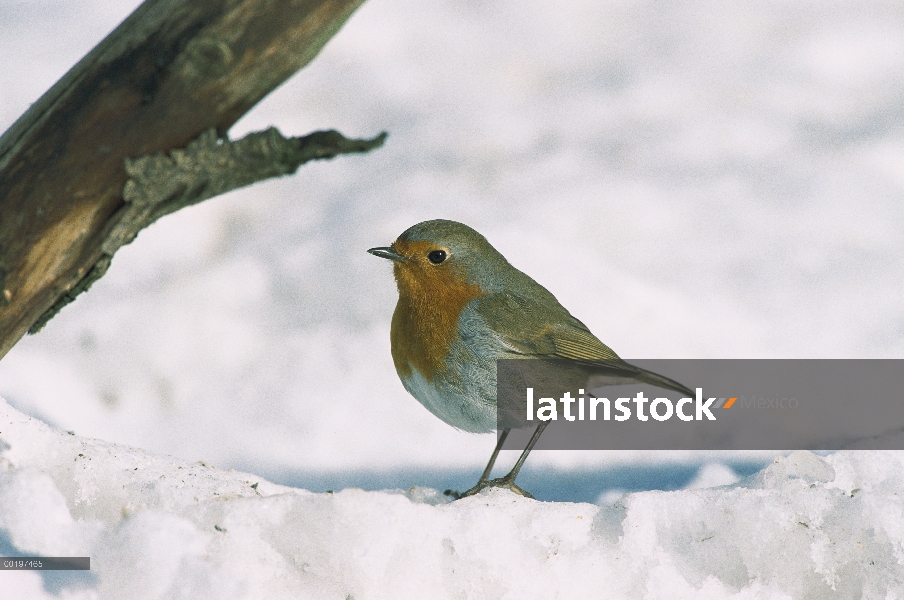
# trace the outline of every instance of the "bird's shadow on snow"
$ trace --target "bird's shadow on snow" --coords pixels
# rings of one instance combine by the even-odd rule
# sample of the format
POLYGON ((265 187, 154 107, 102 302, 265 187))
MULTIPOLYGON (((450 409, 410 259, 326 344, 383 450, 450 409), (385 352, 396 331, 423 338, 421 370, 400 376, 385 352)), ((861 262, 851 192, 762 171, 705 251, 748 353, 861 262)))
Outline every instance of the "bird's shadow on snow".
MULTIPOLYGON (((648 465, 632 464, 584 469, 524 468, 518 478, 518 484, 540 501, 596 503, 608 495, 651 490, 683 490, 699 473, 701 464, 668 464, 648 465)), ((433 470, 400 469, 396 470, 362 471, 355 470, 324 473, 310 473, 285 470, 259 473, 272 482, 317 492, 334 491, 349 488, 360 488, 366 490, 406 489, 416 486, 441 490, 451 489, 460 491, 470 489, 480 476, 480 470, 433 470)), ((768 464, 763 461, 725 461, 727 465, 741 478, 759 471, 768 464)), ((506 470, 499 466, 492 476, 501 476, 506 470)))

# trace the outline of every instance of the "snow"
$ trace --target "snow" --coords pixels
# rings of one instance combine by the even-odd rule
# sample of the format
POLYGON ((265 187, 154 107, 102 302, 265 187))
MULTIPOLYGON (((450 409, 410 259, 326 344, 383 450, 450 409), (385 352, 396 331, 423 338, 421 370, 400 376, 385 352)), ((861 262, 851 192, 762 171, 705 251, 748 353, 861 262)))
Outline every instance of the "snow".
MULTIPOLYGON (((457 219, 479 229, 512 263, 546 286, 601 339, 626 358, 900 358, 904 347, 904 261, 899 236, 904 224, 904 121, 901 113, 904 4, 879 0, 853 2, 573 0, 557 3, 368 0, 311 65, 256 107, 232 129, 231 137, 275 125, 288 135, 334 127, 353 137, 391 132, 384 149, 303 167, 298 175, 251 187, 164 218, 117 254, 107 275, 35 336, 24 339, 0 362, 0 464, 0 553, 85 554, 93 557, 91 573, 0 572, 0 598, 651 598, 904 598, 904 456, 886 452, 843 452, 827 456, 756 454, 536 452, 519 480, 528 489, 570 473, 648 473, 653 467, 692 474, 667 486, 623 478, 584 491, 596 504, 538 502, 495 491, 450 504, 438 491, 410 484, 476 479, 496 440, 449 429, 405 393, 392 368, 387 332, 396 294, 388 265, 365 253, 422 219, 457 219)), ((0 129, 5 128, 138 4, 137 0, 0 1, 0 129)), ((499 470, 516 459, 505 452, 499 470)))
MULTIPOLYGON (((576 0, 555 3, 368 0, 314 61, 235 125, 232 137, 273 125, 290 135, 333 126, 354 137, 391 132, 384 149, 304 166, 298 175, 254 186, 165 217, 117 254, 107 275, 35 336, 24 338, 0 363, 0 395, 25 412, 79 434, 258 473, 283 481, 311 481, 336 472, 482 470, 495 439, 456 431, 432 416, 403 390, 389 357, 388 329, 396 294, 389 265, 367 253, 423 218, 460 219, 482 232, 516 265, 544 285, 608 345, 627 358, 896 358, 904 352, 904 308, 899 297, 904 270, 899 233, 904 225, 904 133, 900 107, 904 53, 904 7, 895 2, 636 2, 576 0)), ((0 70, 0 128, 13 120, 138 1, 0 2, 0 55, 13 57, 0 70)), ((527 467, 548 468, 726 461, 726 456, 697 456, 536 453, 527 467)))
POLYGON ((0 572, 2 597, 90 599, 214 598, 573 598, 897 598, 904 592, 904 455, 887 452, 841 452, 822 458, 806 451, 795 452, 746 479, 718 487, 703 487, 703 479, 717 485, 727 473, 709 464, 688 490, 629 493, 611 504, 540 502, 495 489, 451 504, 439 491, 425 488, 368 492, 353 488, 322 494, 273 484, 255 476, 74 435, 53 428, 0 402, 0 546, 5 554, 91 556, 91 572, 45 572, 0 572))
POLYGON ((687 489, 694 489, 715 487, 733 484, 737 482, 739 478, 731 468, 725 465, 717 463, 711 463, 702 466, 697 475, 691 482, 687 484, 687 489))

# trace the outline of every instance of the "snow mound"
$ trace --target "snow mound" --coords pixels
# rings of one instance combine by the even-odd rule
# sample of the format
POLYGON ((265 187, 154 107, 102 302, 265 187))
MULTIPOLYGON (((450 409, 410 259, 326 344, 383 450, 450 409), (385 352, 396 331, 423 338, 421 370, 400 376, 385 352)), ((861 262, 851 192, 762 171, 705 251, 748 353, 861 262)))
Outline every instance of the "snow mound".
MULTIPOLYGON (((22 571, 0 573, 4 598, 131 599, 178 598, 614 598, 892 598, 904 595, 904 454, 885 452, 840 452, 824 458, 798 451, 749 478, 721 487, 627 494, 609 506, 539 502, 497 490, 452 503, 437 491, 423 488, 376 492, 353 489, 321 494, 275 485, 250 474, 220 469, 61 432, 19 413, 0 399, 0 550, 5 554, 91 557, 92 571, 39 573, 22 571)), ((697 485, 718 485, 731 475, 711 468, 697 485)))

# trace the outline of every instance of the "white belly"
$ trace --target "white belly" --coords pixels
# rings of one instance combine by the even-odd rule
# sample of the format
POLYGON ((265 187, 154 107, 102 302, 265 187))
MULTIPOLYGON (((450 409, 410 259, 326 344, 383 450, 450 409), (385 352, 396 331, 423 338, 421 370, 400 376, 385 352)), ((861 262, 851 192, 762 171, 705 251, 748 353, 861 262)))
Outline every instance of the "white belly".
POLYGON ((493 397, 488 399, 480 386, 471 386, 468 381, 462 387, 440 378, 436 379, 432 386, 416 369, 412 369, 412 376, 402 379, 403 387, 432 413, 447 423, 459 429, 475 433, 484 433, 494 431, 496 426, 495 384, 492 389, 493 397))

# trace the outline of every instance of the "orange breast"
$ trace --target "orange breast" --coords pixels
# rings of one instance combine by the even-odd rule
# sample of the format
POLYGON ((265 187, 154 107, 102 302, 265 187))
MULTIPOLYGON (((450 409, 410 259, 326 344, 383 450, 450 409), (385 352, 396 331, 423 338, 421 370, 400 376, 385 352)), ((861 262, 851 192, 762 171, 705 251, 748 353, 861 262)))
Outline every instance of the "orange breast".
POLYGON ((453 264, 432 265, 424 257, 434 245, 421 241, 415 242, 397 241, 392 246, 402 255, 416 257, 408 261, 395 263, 394 272, 399 292, 399 300, 392 318, 391 333, 391 351, 396 369, 401 377, 410 377, 412 368, 416 369, 427 381, 432 381, 435 375, 445 368, 445 358, 458 333, 458 319, 462 310, 470 300, 483 295, 479 286, 468 283, 453 264))

